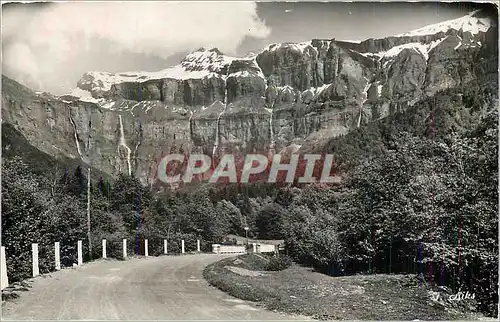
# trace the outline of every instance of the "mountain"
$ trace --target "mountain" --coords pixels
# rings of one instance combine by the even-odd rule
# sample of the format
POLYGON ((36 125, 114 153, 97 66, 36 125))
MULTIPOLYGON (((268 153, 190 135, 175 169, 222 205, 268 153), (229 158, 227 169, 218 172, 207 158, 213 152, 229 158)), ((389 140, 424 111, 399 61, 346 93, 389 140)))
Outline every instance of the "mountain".
POLYGON ((78 159, 110 175, 122 172, 134 174, 145 184, 155 184, 157 163, 166 153, 193 152, 218 155, 236 151, 245 153, 274 151, 305 150, 371 122, 405 110, 443 90, 452 89, 459 91, 472 87, 498 86, 498 39, 497 18, 477 10, 464 17, 432 25, 395 36, 358 42, 329 39, 314 39, 308 42, 271 44, 257 53, 241 58, 224 55, 217 49, 199 49, 187 55, 179 64, 157 72, 127 72, 123 73, 89 72, 84 74, 73 91, 61 96, 35 92, 3 76, 2 97, 3 120, 18 129, 33 146, 50 155, 78 159))

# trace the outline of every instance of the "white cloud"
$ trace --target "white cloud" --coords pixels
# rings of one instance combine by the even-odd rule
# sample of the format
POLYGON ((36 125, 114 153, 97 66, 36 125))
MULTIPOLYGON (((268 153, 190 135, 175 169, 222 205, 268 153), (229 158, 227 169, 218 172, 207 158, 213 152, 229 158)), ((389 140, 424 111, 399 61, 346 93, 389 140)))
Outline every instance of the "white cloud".
POLYGON ((117 53, 130 52, 166 58, 178 52, 189 51, 201 47, 216 47, 228 54, 234 54, 244 37, 249 36, 264 38, 271 32, 256 14, 256 4, 252 2, 105 2, 71 3, 67 2, 45 6, 36 11, 14 8, 3 11, 4 68, 14 74, 26 74, 53 82, 60 78, 63 83, 64 72, 61 67, 79 63, 77 59, 85 60, 85 53, 99 52, 90 46, 96 38, 111 42, 110 50, 117 53))
POLYGON ((18 81, 19 81, 25 84, 29 84, 35 89, 40 89, 42 85, 40 77, 40 72, 34 56, 30 48, 25 43, 16 42, 5 48, 3 48, 3 53, 4 60, 8 57, 9 64, 4 65, 4 71, 8 74, 15 74, 18 81))

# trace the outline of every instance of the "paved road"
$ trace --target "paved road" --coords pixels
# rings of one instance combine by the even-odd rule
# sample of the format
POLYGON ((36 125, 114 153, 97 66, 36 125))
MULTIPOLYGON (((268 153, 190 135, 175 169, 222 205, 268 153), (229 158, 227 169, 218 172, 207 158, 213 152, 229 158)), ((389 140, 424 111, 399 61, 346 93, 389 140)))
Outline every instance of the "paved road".
POLYGON ((31 319, 42 320, 67 319, 150 320, 170 320, 178 319, 201 320, 221 319, 228 320, 296 320, 305 318, 268 311, 251 303, 234 298, 210 286, 202 277, 203 267, 224 257, 220 255, 203 254, 201 255, 171 256, 136 258, 124 262, 118 261, 102 261, 89 263, 75 269, 67 269, 53 273, 49 276, 41 276, 34 279, 32 288, 27 292, 22 292, 19 298, 4 303, 2 310, 4 320, 26 320, 31 319))

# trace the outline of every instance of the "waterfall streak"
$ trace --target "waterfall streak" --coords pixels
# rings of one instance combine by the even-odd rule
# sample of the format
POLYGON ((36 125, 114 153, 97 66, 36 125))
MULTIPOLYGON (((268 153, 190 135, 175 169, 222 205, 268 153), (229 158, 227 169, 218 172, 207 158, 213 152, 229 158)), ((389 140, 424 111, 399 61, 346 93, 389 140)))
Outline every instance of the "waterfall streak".
POLYGON ((84 160, 81 150, 78 138, 76 126, 70 114, 69 117, 69 118, 74 130, 74 138, 75 140, 78 153, 81 159, 84 160))
POLYGON ((220 143, 220 131, 219 127, 220 121, 222 114, 226 111, 228 103, 228 96, 227 79, 229 76, 229 71, 230 69, 228 65, 228 69, 227 74, 224 78, 223 77, 224 81, 225 94, 224 101, 224 108, 222 112, 219 115, 217 119, 216 128, 216 136, 212 155, 215 155, 220 143))
POLYGON ((128 174, 131 175, 131 159, 130 161, 131 149, 126 145, 126 141, 124 135, 124 130, 123 126, 122 117, 123 116, 119 115, 120 127, 120 136, 118 148, 118 150, 120 146, 123 146, 127 152, 127 160, 128 170, 128 174))

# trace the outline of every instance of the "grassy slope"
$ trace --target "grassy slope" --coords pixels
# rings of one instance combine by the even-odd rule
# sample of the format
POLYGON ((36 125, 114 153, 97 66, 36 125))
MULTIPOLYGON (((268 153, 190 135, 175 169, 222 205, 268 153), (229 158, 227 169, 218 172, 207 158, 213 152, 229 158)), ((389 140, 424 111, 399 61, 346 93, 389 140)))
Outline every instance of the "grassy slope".
POLYGON ((266 261, 256 255, 242 255, 236 260, 232 258, 223 260, 207 267, 204 272, 204 276, 210 284, 236 297, 246 300, 260 302, 268 309, 310 316, 321 319, 362 320, 444 320, 474 318, 473 313, 468 310, 463 302, 460 307, 443 306, 432 302, 428 294, 429 287, 424 284, 420 285, 415 275, 361 275, 338 277, 330 277, 313 271, 312 269, 295 265, 285 270, 276 272, 265 272, 264 276, 257 277, 239 275, 229 270, 224 266, 234 266, 254 270, 263 270, 266 261))

